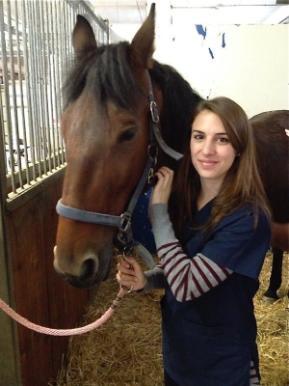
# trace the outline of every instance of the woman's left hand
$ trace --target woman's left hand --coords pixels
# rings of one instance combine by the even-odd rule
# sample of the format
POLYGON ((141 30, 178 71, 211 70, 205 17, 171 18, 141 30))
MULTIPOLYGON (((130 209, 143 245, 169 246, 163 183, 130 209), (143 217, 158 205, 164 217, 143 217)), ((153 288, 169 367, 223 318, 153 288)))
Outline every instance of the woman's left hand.
POLYGON ((151 198, 151 204, 166 204, 168 203, 172 188, 172 184, 174 175, 174 171, 164 166, 159 169, 155 174, 158 180, 153 190, 151 198))
POLYGON ((145 287, 147 280, 140 265, 138 263, 133 257, 126 256, 126 257, 121 259, 117 266, 118 271, 116 275, 116 278, 119 284, 130 291, 128 292, 141 290, 145 287))

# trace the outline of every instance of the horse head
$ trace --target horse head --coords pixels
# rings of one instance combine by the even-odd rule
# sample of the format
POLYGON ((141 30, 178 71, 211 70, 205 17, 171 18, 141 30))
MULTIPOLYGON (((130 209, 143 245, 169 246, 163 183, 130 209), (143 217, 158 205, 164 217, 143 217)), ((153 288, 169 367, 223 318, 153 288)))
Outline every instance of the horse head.
MULTIPOLYGON (((146 165, 149 136, 148 129, 149 105, 148 101, 149 89, 148 71, 152 66, 155 10, 153 5, 150 13, 130 43, 124 42, 98 47, 91 26, 85 18, 78 16, 73 33, 73 45, 76 56, 76 64, 65 86, 67 102, 61 120, 61 127, 66 149, 67 164, 64 178, 61 202, 64 207, 118 216, 123 212, 146 165)), ((93 224, 72 219, 60 215, 57 229, 56 244, 54 251, 54 266, 57 272, 63 275, 72 285, 85 287, 99 283, 107 276, 110 266, 115 228, 101 224, 93 224)))

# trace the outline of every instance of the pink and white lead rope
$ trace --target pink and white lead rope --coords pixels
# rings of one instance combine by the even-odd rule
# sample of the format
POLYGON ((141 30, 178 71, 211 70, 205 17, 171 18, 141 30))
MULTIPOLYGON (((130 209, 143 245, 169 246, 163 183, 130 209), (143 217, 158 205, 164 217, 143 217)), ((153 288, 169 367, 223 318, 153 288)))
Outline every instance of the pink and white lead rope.
POLYGON ((107 321, 113 314, 115 309, 123 297, 128 291, 126 291, 121 287, 116 297, 113 301, 111 306, 107 310, 100 318, 89 324, 85 326, 77 328, 71 329, 55 329, 42 326, 36 324, 21 316, 9 306, 0 298, 0 308, 9 316, 14 320, 20 324, 36 332, 43 334, 55 336, 70 336, 83 334, 93 330, 99 327, 107 321))

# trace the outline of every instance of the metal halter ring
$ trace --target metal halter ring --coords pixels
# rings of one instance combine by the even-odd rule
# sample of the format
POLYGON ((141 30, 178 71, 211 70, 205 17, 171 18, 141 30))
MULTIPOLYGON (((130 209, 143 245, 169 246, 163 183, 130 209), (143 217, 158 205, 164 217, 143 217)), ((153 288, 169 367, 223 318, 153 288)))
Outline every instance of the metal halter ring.
POLYGON ((120 215, 121 221, 119 228, 120 231, 125 233, 125 232, 129 231, 128 230, 131 226, 131 213, 127 212, 125 212, 120 215))
POLYGON ((152 120, 154 123, 158 123, 159 122, 159 118, 158 109, 156 102, 153 100, 151 100, 150 103, 150 111, 152 120))

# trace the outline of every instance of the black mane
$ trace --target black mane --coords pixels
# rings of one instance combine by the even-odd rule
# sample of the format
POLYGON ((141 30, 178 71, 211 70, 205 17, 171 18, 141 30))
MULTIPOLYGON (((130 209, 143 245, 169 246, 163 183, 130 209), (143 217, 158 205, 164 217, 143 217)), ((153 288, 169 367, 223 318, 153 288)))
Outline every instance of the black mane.
POLYGON ((179 152, 183 152, 191 131, 191 125, 195 112, 196 107, 202 99, 200 95, 192 89, 189 83, 171 66, 156 62, 153 68, 150 72, 152 78, 158 85, 162 91, 164 103, 161 119, 162 134, 167 143, 179 152))
MULTIPOLYGON (((125 42, 121 43, 101 46, 89 54, 76 64, 65 84, 64 89, 67 104, 77 99, 81 93, 86 83, 91 87, 99 100, 104 103, 109 99, 113 100, 116 104, 125 109, 130 110, 134 107, 137 94, 141 92, 134 79, 129 61, 129 43, 125 42)), ((149 71, 153 81, 162 89, 164 104, 161 116, 161 124, 163 136, 167 143, 178 151, 183 152, 185 143, 187 142, 195 109, 198 102, 202 99, 181 76, 175 69, 170 66, 159 63, 155 60, 153 68, 149 71)))

